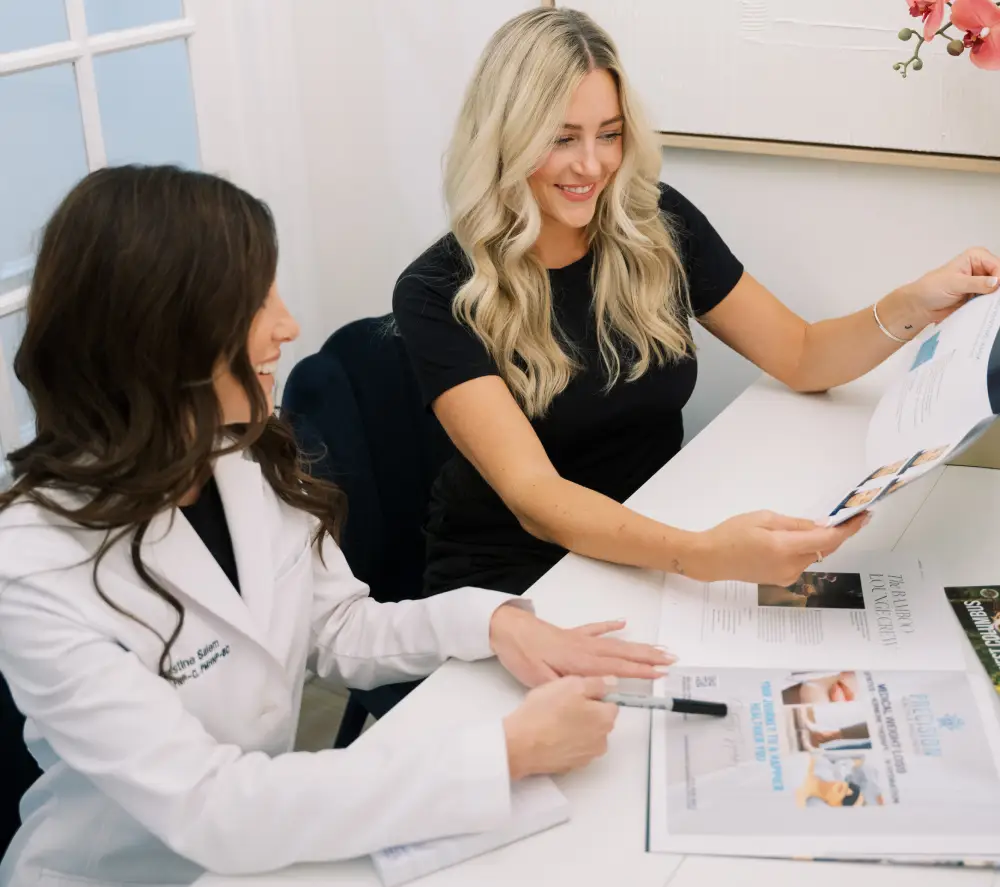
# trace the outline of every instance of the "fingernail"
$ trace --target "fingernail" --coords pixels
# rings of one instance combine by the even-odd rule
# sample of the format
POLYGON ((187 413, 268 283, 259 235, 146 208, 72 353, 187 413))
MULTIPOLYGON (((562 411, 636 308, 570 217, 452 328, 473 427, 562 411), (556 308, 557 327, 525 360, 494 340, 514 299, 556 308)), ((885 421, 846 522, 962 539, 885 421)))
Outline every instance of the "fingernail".
POLYGON ((995 288, 998 283, 998 277, 989 277, 987 281, 990 286, 995 288))
POLYGON ((870 522, 872 518, 871 512, 865 512, 865 513, 862 519, 862 526, 867 526, 870 522))
POLYGON ((662 666, 654 666, 654 670, 658 673, 664 675, 669 673, 670 669, 666 664, 662 666))
POLYGON ((614 676, 604 676, 603 680, 606 686, 611 687, 616 687, 618 684, 618 678, 614 676))

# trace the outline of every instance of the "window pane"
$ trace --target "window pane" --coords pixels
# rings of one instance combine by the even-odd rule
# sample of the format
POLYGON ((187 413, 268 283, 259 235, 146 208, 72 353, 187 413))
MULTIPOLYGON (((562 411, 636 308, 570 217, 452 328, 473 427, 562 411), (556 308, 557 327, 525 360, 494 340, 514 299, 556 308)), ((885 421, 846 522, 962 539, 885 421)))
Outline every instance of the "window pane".
POLYGON ((21 432, 21 442, 25 444, 33 435, 33 413, 27 393, 14 376, 12 366, 14 356, 25 328, 26 314, 23 310, 0 318, 0 341, 9 379, 14 389, 15 412, 21 432))
MULTIPOLYGON (((88 32, 92 34, 141 26, 184 17, 181 0, 86 0, 85 5, 88 32)), ((12 2, 23 2, 23 0, 12 0, 12 2)))
POLYGON ((186 41, 181 39, 98 56, 94 60, 99 103, 106 150, 109 165, 133 162, 153 164, 174 163, 191 168, 199 168, 198 139, 194 103, 186 41))
POLYGON ((22 0, 0 0, 0 53, 22 50, 68 40, 68 31, 65 13, 64 0, 31 0, 27 3, 22 0))
POLYGON ((0 77, 0 130, 0 212, 0 294, 24 283, 25 272, 31 270, 38 232, 65 193, 88 171, 82 126, 72 65, 66 64, 0 77))

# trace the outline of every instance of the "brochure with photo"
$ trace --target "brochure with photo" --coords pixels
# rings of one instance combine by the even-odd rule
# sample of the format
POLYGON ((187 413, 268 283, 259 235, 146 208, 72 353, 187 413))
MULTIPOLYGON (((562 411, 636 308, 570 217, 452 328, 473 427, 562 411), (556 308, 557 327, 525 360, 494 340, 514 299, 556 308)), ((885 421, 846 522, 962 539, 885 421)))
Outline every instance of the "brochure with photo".
POLYGON ((727 703, 725 718, 652 712, 646 848, 651 852, 770 857, 885 860, 929 864, 1000 864, 1000 732, 992 689, 981 676, 967 674, 965 641, 949 611, 959 604, 975 617, 969 622, 984 638, 983 618, 993 625, 995 599, 971 589, 951 589, 947 597, 926 578, 920 564, 893 554, 868 553, 840 560, 832 570, 805 575, 795 585, 702 589, 700 623, 677 617, 695 611, 672 579, 665 588, 658 641, 678 653, 680 662, 653 689, 657 694, 727 703), (774 630, 765 611, 786 614, 790 620, 774 630), (684 636, 692 630, 701 634, 685 647, 684 636))
POLYGON ((915 350, 908 372, 887 389, 871 417, 866 443, 866 461, 869 468, 857 484, 839 495, 825 512, 826 523, 834 526, 876 506, 904 486, 967 453, 989 431, 1000 408, 1000 292, 973 299, 940 324, 925 332, 915 350))
POLYGON ((841 857, 856 854, 912 854, 937 857, 1000 856, 996 824, 1000 811, 1000 777, 982 716, 967 675, 959 671, 798 671, 792 670, 677 668, 663 682, 662 693, 684 697, 726 699, 731 709, 726 718, 655 715, 652 731, 649 849, 657 852, 841 857))
POLYGON ((662 642, 686 665, 742 666, 749 662, 762 667, 837 668, 847 658, 858 668, 924 668, 929 643, 936 645, 935 662, 949 668, 961 668, 965 657, 959 645, 939 645, 941 623, 952 625, 948 603, 918 558, 894 553, 837 553, 801 575, 795 583, 787 587, 739 582, 702 583, 673 574, 664 575, 662 642))

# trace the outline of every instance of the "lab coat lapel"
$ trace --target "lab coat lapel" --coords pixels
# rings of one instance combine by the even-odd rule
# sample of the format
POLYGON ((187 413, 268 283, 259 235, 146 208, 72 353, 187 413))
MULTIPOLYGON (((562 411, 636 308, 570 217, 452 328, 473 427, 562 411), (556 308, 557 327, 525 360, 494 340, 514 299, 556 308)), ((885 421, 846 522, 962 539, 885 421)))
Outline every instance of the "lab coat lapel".
POLYGON ((212 469, 220 493, 236 561, 240 587, 238 592, 182 513, 167 514, 159 515, 151 525, 147 535, 150 566, 171 585, 178 596, 208 609, 266 649, 266 628, 269 622, 273 596, 273 573, 271 561, 271 542, 268 533, 262 486, 262 476, 258 465, 239 451, 220 457, 212 469))
POLYGON ((281 529, 269 526, 268 515, 265 505, 262 474, 259 465, 242 453, 232 453, 217 460, 214 472, 231 535, 243 599, 261 635, 266 635, 274 602, 274 569, 272 557, 272 534, 281 529))
POLYGON ((257 632, 246 604, 191 525, 180 510, 160 514, 151 522, 143 548, 143 558, 154 573, 185 606, 195 605, 207 609, 239 631, 256 640, 257 632))

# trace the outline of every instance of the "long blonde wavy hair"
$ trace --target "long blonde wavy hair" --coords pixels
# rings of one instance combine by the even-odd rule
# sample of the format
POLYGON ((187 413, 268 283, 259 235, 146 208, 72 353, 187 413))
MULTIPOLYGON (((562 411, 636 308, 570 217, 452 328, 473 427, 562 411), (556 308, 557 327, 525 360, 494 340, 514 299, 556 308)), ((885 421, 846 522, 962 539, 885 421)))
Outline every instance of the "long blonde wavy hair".
POLYGON ((595 258, 592 274, 597 335, 608 388, 616 383, 625 365, 627 381, 637 380, 652 366, 679 359, 692 347, 687 321, 688 301, 686 280, 675 236, 658 209, 660 151, 624 75, 613 40, 586 14, 566 8, 535 8, 508 21, 490 39, 466 93, 446 160, 445 187, 452 231, 471 265, 472 275, 459 291, 452 306, 456 318, 471 328, 488 349, 509 388, 529 417, 541 416, 581 366, 555 324, 548 272, 533 251, 543 220, 527 179, 544 161, 562 127, 574 91, 590 70, 607 69, 617 84, 624 125, 622 164, 598 199, 595 214, 586 233, 595 258))

